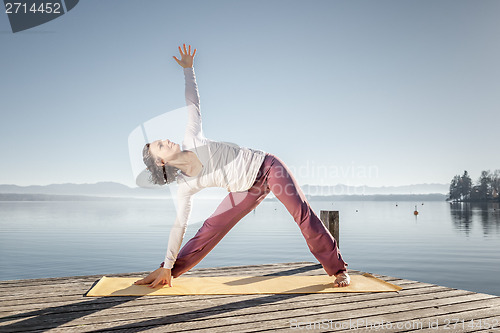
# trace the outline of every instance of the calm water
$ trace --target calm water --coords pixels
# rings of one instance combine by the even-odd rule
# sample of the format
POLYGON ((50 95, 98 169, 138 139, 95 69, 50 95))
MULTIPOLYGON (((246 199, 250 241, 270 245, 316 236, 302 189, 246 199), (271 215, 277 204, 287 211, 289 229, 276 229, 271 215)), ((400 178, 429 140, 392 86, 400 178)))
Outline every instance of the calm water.
MULTIPOLYGON (((500 295, 500 210, 498 205, 453 205, 443 202, 430 202, 418 203, 419 217, 413 215, 415 202, 374 202, 321 202, 312 201, 311 205, 318 215, 320 210, 340 210, 340 250, 349 268, 369 272, 422 281, 455 288, 500 295)), ((0 279, 4 280, 147 271, 156 269, 165 256, 170 228, 174 220, 175 206, 168 200, 136 200, 77 202, 0 202, 0 279)), ((305 261, 318 262, 310 252, 296 224, 280 202, 265 201, 234 227, 218 245, 195 268, 239 265, 305 261)), ((202 222, 217 206, 219 200, 196 200, 191 220, 196 221, 189 225, 183 244, 195 234, 202 222)))

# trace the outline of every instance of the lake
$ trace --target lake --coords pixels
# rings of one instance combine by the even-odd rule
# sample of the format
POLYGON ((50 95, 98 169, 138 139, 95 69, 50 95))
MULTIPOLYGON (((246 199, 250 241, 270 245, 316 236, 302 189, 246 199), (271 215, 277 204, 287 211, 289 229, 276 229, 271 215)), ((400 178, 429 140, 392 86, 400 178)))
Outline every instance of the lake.
MULTIPOLYGON (((319 215, 320 210, 338 210, 340 217, 340 252, 351 269, 409 279, 500 296, 500 209, 498 204, 451 204, 444 202, 398 202, 370 201, 310 201, 312 208, 319 215), (416 204, 419 212, 417 218, 413 213, 416 204)), ((170 229, 174 221, 175 207, 171 200, 124 199, 108 201, 52 201, 0 202, 0 279, 4 280, 151 271, 157 268, 165 256, 170 229)), ((258 207, 239 222, 223 239, 195 268, 305 261, 318 262, 310 252, 297 225, 279 201, 264 200, 258 207)), ((209 216, 220 200, 199 199, 195 201, 191 220, 183 242, 184 245, 197 231, 205 217, 209 216)))

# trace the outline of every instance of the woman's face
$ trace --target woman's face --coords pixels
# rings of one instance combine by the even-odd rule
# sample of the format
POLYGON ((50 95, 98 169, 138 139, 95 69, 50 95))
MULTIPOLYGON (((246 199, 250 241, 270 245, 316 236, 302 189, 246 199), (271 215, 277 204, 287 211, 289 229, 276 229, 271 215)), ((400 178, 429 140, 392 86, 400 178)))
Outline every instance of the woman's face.
POLYGON ((161 163, 166 163, 170 160, 174 159, 177 154, 181 152, 180 145, 170 141, 171 140, 165 139, 167 140, 157 140, 151 143, 149 148, 152 155, 156 158, 161 159, 161 163))

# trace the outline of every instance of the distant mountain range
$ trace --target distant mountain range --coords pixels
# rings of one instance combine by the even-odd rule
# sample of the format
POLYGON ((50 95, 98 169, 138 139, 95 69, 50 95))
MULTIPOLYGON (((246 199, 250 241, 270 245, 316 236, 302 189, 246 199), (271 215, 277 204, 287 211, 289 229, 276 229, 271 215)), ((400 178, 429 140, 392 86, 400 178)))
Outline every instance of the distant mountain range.
POLYGON ((396 194, 400 195, 402 194, 406 195, 411 194, 447 194, 449 190, 449 184, 444 184, 433 183, 429 184, 420 184, 396 186, 379 187, 361 186, 352 186, 340 184, 333 186, 307 185, 301 186, 305 194, 316 196, 345 195, 364 195, 387 194, 396 194))
MULTIPOLYGON (((86 197, 138 198, 167 198, 171 196, 168 187, 160 188, 156 189, 132 188, 122 184, 114 182, 99 182, 94 184, 54 184, 42 186, 38 185, 27 186, 9 185, 0 185, 0 201, 11 200, 47 200, 59 200, 60 196, 72 196, 77 200, 82 200, 86 197)), ((412 196, 417 195, 435 194, 433 197, 443 198, 448 191, 449 184, 421 184, 385 187, 353 186, 344 185, 340 184, 333 186, 310 185, 306 184, 301 187, 305 194, 310 197, 328 196, 357 198, 355 197, 378 195, 408 195, 412 196)))
POLYGON ((22 186, 14 185, 0 185, 0 194, 34 194, 57 195, 78 195, 104 197, 129 197, 133 198, 137 197, 154 198, 169 197, 170 193, 168 187, 151 189, 140 188, 138 187, 132 188, 122 184, 114 182, 100 182, 93 184, 75 184, 71 183, 61 184, 54 184, 42 186, 40 185, 22 186))

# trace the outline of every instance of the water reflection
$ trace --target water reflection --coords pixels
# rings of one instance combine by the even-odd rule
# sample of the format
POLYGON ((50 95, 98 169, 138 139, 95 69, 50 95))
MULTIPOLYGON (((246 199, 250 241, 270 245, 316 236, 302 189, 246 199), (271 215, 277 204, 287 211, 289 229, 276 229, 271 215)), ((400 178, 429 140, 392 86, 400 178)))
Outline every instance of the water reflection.
POLYGON ((500 234, 500 203, 494 202, 452 202, 449 206, 452 225, 458 230, 463 232, 468 236, 475 224, 478 223, 481 228, 484 235, 496 235, 500 234))

